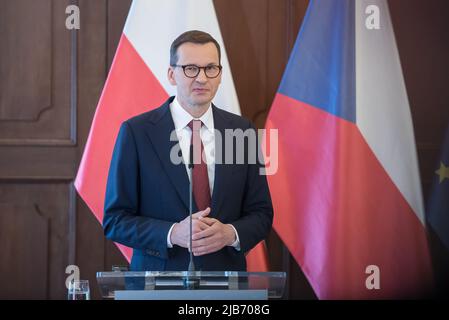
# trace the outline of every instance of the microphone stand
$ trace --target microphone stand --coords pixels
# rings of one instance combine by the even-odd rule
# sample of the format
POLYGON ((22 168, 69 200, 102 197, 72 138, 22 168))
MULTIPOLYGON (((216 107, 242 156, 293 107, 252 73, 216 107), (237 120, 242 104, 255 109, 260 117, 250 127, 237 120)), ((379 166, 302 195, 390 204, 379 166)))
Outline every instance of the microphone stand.
POLYGON ((189 242, 190 240, 189 249, 189 255, 190 261, 189 259, 188 274, 184 280, 184 289, 195 289, 199 288, 199 283, 200 281, 198 277, 192 275, 195 271, 195 267, 193 258, 192 245, 192 215, 193 207, 192 209, 193 203, 193 169, 194 165, 193 156, 193 142, 190 146, 190 151, 189 162, 188 166, 190 171, 189 196, 189 207, 190 227, 190 231, 189 242))

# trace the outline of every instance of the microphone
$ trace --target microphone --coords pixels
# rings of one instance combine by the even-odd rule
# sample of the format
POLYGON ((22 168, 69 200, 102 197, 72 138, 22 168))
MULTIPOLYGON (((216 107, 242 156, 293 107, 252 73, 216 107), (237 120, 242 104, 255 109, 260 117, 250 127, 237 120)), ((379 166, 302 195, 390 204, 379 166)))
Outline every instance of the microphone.
POLYGON ((190 146, 189 165, 188 165, 190 172, 190 178, 191 176, 189 187, 189 205, 190 227, 190 236, 189 234, 190 248, 189 252, 190 254, 190 259, 188 269, 189 273, 195 271, 195 267, 193 259, 192 246, 192 216, 193 192, 192 188, 193 184, 193 170, 194 166, 193 157, 193 143, 191 143, 190 146))
POLYGON ((188 167, 190 171, 190 177, 191 177, 189 185, 189 206, 190 228, 189 240, 190 242, 189 248, 190 246, 189 255, 190 259, 188 269, 188 275, 184 279, 184 289, 195 289, 199 288, 200 281, 198 277, 190 275, 195 271, 195 267, 193 258, 192 245, 192 222, 193 190, 192 185, 193 187, 193 170, 194 166, 193 155, 193 142, 190 146, 190 151, 189 162, 188 167))

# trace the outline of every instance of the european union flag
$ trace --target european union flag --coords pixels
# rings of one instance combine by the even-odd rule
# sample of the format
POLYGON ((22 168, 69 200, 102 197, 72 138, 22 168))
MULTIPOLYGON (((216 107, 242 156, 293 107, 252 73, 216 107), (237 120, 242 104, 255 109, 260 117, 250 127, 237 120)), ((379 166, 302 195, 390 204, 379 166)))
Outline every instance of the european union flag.
POLYGON ((429 236, 433 261, 434 274, 436 282, 436 293, 443 298, 449 296, 449 126, 448 126, 441 153, 438 163, 435 168, 433 182, 433 186, 428 200, 427 215, 427 220, 430 231, 429 236))
POLYGON ((427 214, 427 218, 428 222, 448 251, 449 249, 449 125, 446 132, 440 159, 435 172, 433 182, 433 186, 428 203, 427 214))

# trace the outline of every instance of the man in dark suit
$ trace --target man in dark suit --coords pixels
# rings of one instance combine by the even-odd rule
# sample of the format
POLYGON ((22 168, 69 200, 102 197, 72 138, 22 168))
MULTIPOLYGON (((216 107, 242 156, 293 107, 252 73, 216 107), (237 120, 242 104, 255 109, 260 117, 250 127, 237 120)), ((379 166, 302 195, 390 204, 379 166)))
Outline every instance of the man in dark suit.
POLYGON ((209 34, 199 31, 189 31, 181 35, 172 43, 168 78, 171 84, 177 87, 177 97, 170 97, 161 107, 125 121, 120 128, 111 162, 106 192, 103 226, 106 237, 134 249, 130 270, 187 270, 189 262, 190 229, 189 210, 189 181, 192 182, 194 201, 192 249, 196 270, 211 271, 246 271, 245 254, 268 235, 272 225, 273 210, 266 178, 261 172, 263 164, 248 160, 252 142, 248 140, 240 150, 225 148, 227 146, 225 130, 235 129, 239 132, 256 132, 248 120, 217 108, 211 102, 221 82, 220 46, 209 34), (224 161, 229 151, 237 152, 231 159, 237 159, 240 151, 245 157, 243 163, 224 161), (191 173, 187 163, 193 149, 194 165, 191 173), (223 157, 217 161, 218 154, 223 157))

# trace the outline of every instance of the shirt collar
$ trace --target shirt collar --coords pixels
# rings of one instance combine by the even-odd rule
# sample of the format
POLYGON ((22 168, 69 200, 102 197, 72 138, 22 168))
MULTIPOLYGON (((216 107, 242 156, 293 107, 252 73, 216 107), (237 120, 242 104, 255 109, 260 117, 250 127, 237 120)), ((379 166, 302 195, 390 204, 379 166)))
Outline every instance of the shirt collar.
POLYGON ((211 105, 210 105, 205 113, 199 118, 195 118, 182 107, 178 100, 176 96, 173 101, 170 105, 170 109, 172 117, 174 122, 175 128, 178 131, 184 129, 189 123, 193 119, 197 120, 201 120, 204 125, 209 131, 213 131, 214 129, 213 115, 211 105))

